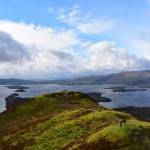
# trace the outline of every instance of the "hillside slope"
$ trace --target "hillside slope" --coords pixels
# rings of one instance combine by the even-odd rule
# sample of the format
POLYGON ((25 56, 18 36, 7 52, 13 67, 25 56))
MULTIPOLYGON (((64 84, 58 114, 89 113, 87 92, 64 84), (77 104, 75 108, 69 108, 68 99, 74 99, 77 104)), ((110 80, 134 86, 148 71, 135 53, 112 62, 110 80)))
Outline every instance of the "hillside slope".
POLYGON ((90 98, 86 95, 78 92, 72 92, 62 91, 64 92, 49 94, 33 98, 28 101, 18 105, 0 114, 0 150, 20 150, 24 149, 29 150, 118 150, 145 150, 150 149, 150 123, 138 121, 133 117, 127 114, 111 110, 106 109, 98 105, 94 100, 90 98), (120 126, 119 121, 122 119, 126 120, 126 123, 120 126))
POLYGON ((146 70, 142 71, 130 71, 124 72, 113 74, 103 75, 93 76, 89 76, 80 78, 72 79, 64 81, 60 81, 57 83, 66 84, 121 84, 137 86, 142 87, 150 87, 150 70, 146 70))

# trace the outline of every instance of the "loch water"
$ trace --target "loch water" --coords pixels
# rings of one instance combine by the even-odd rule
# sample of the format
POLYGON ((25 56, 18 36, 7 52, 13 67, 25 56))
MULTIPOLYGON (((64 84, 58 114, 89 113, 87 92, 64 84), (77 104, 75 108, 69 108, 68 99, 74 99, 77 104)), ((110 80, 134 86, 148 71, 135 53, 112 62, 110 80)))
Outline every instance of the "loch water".
MULTIPOLYGON (((134 91, 122 92, 115 92, 111 89, 108 88, 112 87, 116 87, 117 85, 66 85, 50 84, 41 84, 37 85, 25 85, 31 88, 27 89, 26 90, 26 91, 22 93, 19 93, 19 96, 22 97, 32 97, 37 96, 43 94, 57 92, 64 90, 74 91, 78 91, 86 93, 94 92, 101 93, 103 97, 106 97, 112 100, 111 102, 100 102, 100 106, 101 105, 108 108, 116 108, 129 106, 146 107, 150 107, 150 89, 134 91)), ((4 111, 5 109, 5 97, 13 93, 16 90, 12 90, 5 87, 4 86, 0 86, 0 112, 4 111)), ((118 85, 119 86, 124 86, 122 85, 118 85)), ((134 87, 129 87, 132 88, 136 88, 134 87)))

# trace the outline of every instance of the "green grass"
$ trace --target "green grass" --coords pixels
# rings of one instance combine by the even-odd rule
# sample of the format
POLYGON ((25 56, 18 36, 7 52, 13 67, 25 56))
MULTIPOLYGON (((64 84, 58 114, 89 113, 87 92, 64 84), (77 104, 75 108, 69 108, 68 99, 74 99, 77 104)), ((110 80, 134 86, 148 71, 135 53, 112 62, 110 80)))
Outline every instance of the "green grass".
POLYGON ((150 123, 138 121, 133 117, 127 114, 118 112, 113 110, 109 110, 102 107, 97 104, 94 100, 83 94, 78 92, 68 92, 64 91, 59 93, 49 94, 37 97, 32 99, 9 110, 5 112, 0 115, 0 150, 6 149, 11 150, 15 149, 20 150, 24 149, 31 150, 55 150, 59 149, 64 150, 91 150, 89 149, 96 150, 118 150, 116 149, 125 150, 137 150, 149 148, 150 140, 150 123), (127 123, 121 127, 120 126, 118 120, 118 116, 127 118, 127 123))

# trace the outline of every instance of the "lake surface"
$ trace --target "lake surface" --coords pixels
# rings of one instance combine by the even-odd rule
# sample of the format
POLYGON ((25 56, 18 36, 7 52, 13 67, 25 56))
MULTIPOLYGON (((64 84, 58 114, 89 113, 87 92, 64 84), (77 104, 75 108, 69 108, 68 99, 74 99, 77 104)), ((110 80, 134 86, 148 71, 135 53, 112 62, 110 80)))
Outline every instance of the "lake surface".
POLYGON ((5 97, 6 97, 11 94, 12 94, 14 90, 10 89, 7 88, 1 85, 0 86, 0 112, 4 111, 5 109, 5 97))
MULTIPOLYGON (((83 93, 93 92, 97 92, 102 93, 102 96, 109 98, 113 101, 110 102, 100 102, 100 104, 108 108, 114 108, 130 106, 145 107, 150 107, 150 89, 147 89, 147 91, 139 91, 121 92, 113 92, 113 90, 111 89, 104 89, 115 86, 117 85, 67 85, 47 84, 41 84, 39 85, 29 85, 30 88, 25 91, 27 92, 19 93, 20 98, 21 97, 30 97, 37 96, 43 94, 56 92, 64 90, 76 91, 85 92, 83 93)), ((2 86, 0 86, 0 112, 4 111, 5 109, 5 102, 4 98, 9 95, 13 93, 14 90, 11 90, 2 86)))

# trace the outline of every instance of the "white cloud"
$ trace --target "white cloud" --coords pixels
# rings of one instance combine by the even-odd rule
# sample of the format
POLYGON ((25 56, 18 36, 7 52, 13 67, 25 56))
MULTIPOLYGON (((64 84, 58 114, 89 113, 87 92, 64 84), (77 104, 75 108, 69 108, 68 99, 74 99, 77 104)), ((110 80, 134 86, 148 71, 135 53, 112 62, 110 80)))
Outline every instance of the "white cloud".
POLYGON ((104 19, 99 20, 98 21, 96 20, 92 20, 91 22, 78 24, 77 27, 81 32, 88 34, 97 34, 102 33, 109 30, 113 29, 113 24, 108 21, 104 19))
POLYGON ((35 47, 39 49, 42 49, 43 47, 46 49, 64 49, 79 42, 75 35, 74 36, 74 32, 70 30, 56 30, 50 27, 37 26, 33 24, 19 23, 14 22, 10 21, 2 20, 0 22, 0 30, 8 33, 11 34, 14 39, 30 47, 35 47))
POLYGON ((106 41, 102 41, 95 43, 91 40, 92 41, 85 41, 82 39, 78 38, 78 36, 74 30, 57 29, 50 27, 37 26, 32 24, 20 23, 4 20, 0 20, 0 30, 8 33, 5 40, 11 42, 4 42, 0 35, 0 46, 3 44, 7 45, 5 51, 5 52, 10 51, 11 53, 5 53, 6 60, 14 58, 16 60, 22 60, 25 56, 29 56, 31 58, 17 64, 14 60, 9 63, 2 61, 4 54, 0 49, 0 60, 1 58, 0 66, 1 74, 0 76, 5 77, 11 76, 16 77, 30 77, 34 78, 43 77, 60 76, 62 75, 67 76, 83 74, 92 73, 98 73, 102 71, 109 70, 113 71, 124 70, 139 68, 145 68, 149 65, 150 67, 149 61, 138 58, 129 54, 125 52, 126 50, 119 48, 112 42, 106 41), (12 46, 12 42, 15 43, 14 49, 10 49, 12 46), (12 36, 8 36, 9 33, 12 36))
POLYGON ((22 45, 18 42, 13 39, 10 35, 4 32, 0 32, 0 62, 3 63, 12 63, 21 62, 26 60, 30 58, 27 48, 22 45))
POLYGON ((132 41, 131 46, 135 48, 133 49, 136 49, 136 52, 138 56, 142 56, 143 57, 150 60, 150 42, 141 40, 139 39, 132 39, 132 41))
POLYGON ((118 37, 126 43, 126 45, 128 45, 131 47, 129 48, 133 50, 132 52, 136 54, 137 56, 145 58, 150 60, 150 31, 148 30, 143 30, 139 31, 137 28, 134 32, 134 30, 129 32, 131 33, 133 33, 129 36, 123 33, 121 34, 126 36, 120 36, 118 37))
MULTIPOLYGON (((76 36, 73 31, 69 30, 57 30, 53 28, 47 27, 38 26, 31 24, 19 23, 10 21, 2 20, 0 22, 0 29, 1 31, 9 33, 14 41, 15 41, 22 44, 22 47, 20 45, 20 51, 22 51, 21 55, 24 55, 22 48, 23 47, 25 47, 29 50, 29 55, 32 56, 30 60, 26 61, 23 65, 21 64, 15 64, 13 63, 9 65, 4 65, 0 64, 0 69, 3 70, 1 75, 5 75, 12 74, 16 75, 16 73, 22 75, 26 73, 26 75, 44 74, 56 74, 61 72, 69 72, 76 68, 76 63, 74 63, 73 58, 75 57, 74 50, 72 50, 72 47, 80 43, 80 41, 76 36)), ((9 55, 13 56, 14 54, 14 59, 18 60, 23 59, 23 57, 17 58, 19 54, 17 48, 10 53, 10 55, 7 54, 7 58, 9 55)), ((0 51, 0 55, 2 56, 3 52, 4 51, 0 51)), ((10 46, 12 46, 11 43, 6 43, 10 46)), ((7 46, 7 50, 9 51, 9 47, 7 46)), ((2 43, 3 42, 1 37, 0 39, 2 43)))
POLYGON ((73 8, 68 10, 69 9, 63 9, 56 11, 56 15, 58 15, 58 20, 59 20, 70 25, 71 26, 77 29, 81 32, 87 34, 98 34, 109 31, 114 29, 115 23, 113 20, 109 20, 104 17, 94 17, 91 12, 82 13, 84 12, 82 12, 79 6, 74 6, 73 8))
POLYGON ((140 58, 137 57, 133 55, 129 55, 126 51, 125 49, 119 48, 116 46, 114 42, 105 41, 101 41, 103 42, 93 43, 88 45, 86 50, 88 54, 88 63, 87 68, 91 68, 89 69, 95 71, 107 70, 112 71, 119 70, 121 71, 126 70, 139 69, 144 68, 148 68, 150 65, 150 61, 140 58))
POLYGON ((82 11, 81 11, 79 6, 75 6, 71 9, 68 9, 64 8, 66 9, 61 9, 56 11, 56 15, 58 15, 58 19, 61 21, 69 24, 72 25, 78 24, 79 22, 83 22, 89 19, 90 17, 90 12, 88 12, 85 14, 84 15, 82 11))

